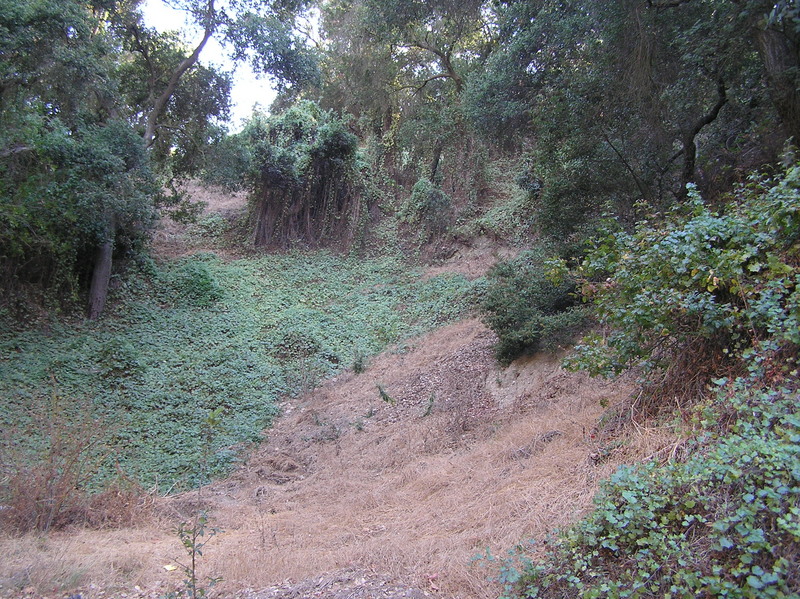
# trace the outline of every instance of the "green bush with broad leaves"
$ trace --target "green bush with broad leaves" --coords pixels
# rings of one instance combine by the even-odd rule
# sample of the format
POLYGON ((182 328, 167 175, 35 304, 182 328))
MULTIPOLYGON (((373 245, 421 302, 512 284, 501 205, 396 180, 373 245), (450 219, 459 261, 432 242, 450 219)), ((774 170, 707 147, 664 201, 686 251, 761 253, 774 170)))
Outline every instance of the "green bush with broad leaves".
POLYGON ((636 365, 649 372, 680 364, 680 371, 706 372, 705 381, 723 364, 732 361, 757 369, 792 367, 800 337, 800 166, 792 166, 775 178, 753 177, 748 185, 740 187, 724 206, 711 207, 692 188, 687 203, 661 221, 641 222, 632 234, 612 229, 590 252, 583 266, 584 294, 591 300, 609 333, 591 336, 578 346, 570 364, 595 374, 610 375, 636 365), (772 359, 779 355, 789 361, 784 365, 772 359))
POLYGON ((497 334, 496 357, 504 365, 525 354, 541 350, 552 351, 571 342, 586 323, 587 313, 579 301, 575 279, 562 272, 553 272, 543 249, 523 252, 515 259, 497 264, 488 274, 487 288, 481 304, 484 322, 497 334))
POLYGON ((702 435, 694 440, 694 452, 685 462, 675 461, 662 466, 655 462, 619 469, 600 489, 592 515, 550 543, 545 558, 535 562, 515 554, 501 564, 506 597, 532 598, 597 598, 614 597, 647 598, 722 597, 741 599, 798 597, 800 582, 796 567, 800 548, 800 400, 796 384, 764 390, 741 379, 719 387, 716 408, 730 418, 732 411, 737 421, 722 439, 702 435))
POLYGON ((604 337, 594 336, 578 346, 570 362, 595 374, 613 374, 633 365, 640 367, 656 398, 667 380, 656 373, 680 371, 684 380, 702 382, 703 388, 693 390, 692 436, 685 442, 686 457, 663 464, 654 461, 620 469, 601 486, 592 515, 548 543, 545 558, 533 562, 524 551, 513 554, 498 567, 507 598, 605 597, 658 598, 698 597, 785 598, 800 596, 800 579, 796 566, 800 552, 800 381, 797 365, 800 307, 800 166, 790 166, 774 178, 755 177, 723 203, 712 209, 691 189, 689 203, 659 222, 642 222, 632 234, 614 230, 601 239, 584 264, 584 292, 591 297, 606 328, 604 337), (735 374, 723 379, 720 372, 735 374))

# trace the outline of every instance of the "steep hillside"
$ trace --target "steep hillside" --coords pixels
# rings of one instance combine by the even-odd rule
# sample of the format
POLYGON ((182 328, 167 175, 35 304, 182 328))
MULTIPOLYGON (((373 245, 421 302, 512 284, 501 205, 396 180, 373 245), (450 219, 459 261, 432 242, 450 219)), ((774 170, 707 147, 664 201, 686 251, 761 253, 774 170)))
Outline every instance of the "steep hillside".
MULTIPOLYGON (((597 483, 621 463, 650 456, 672 442, 667 430, 641 429, 633 438, 613 438, 596 430, 606 408, 626 400, 633 387, 624 381, 606 382, 563 371, 556 356, 538 355, 500 369, 493 358, 494 336, 479 320, 468 319, 406 342, 369 361, 359 375, 349 370, 309 394, 284 403, 281 415, 263 443, 232 476, 202 489, 175 496, 149 498, 153 506, 137 527, 104 531, 79 530, 0 540, 0 597, 158 597, 180 588, 186 555, 175 530, 182 522, 191 523, 201 509, 208 514, 208 524, 223 531, 209 538, 197 565, 198 584, 206 586, 206 577, 221 577, 223 582, 209 590, 210 595, 267 598, 419 597, 488 598, 498 594, 491 563, 474 559, 486 553, 500 554, 526 538, 538 539, 588 513, 597 483)), ((452 251, 450 259, 430 272, 437 275, 447 270, 480 276, 500 252, 479 242, 452 251)), ((162 232, 160 254, 166 257, 214 247, 186 247, 185 231, 175 228, 162 232)), ((220 209, 213 202, 206 212, 214 218, 220 209)))
POLYGON ((492 358, 492 334, 474 319, 443 328, 377 358, 363 374, 346 373, 311 394, 283 405, 283 413, 267 440, 233 476, 199 491, 157 500, 161 518, 138 529, 119 531, 74 531, 37 539, 4 539, 0 548, 8 558, 0 569, 5 591, 25 578, 31 595, 46 591, 52 584, 80 590, 83 597, 120 596, 156 596, 181 579, 163 569, 183 553, 170 529, 202 508, 208 512, 210 523, 224 531, 209 541, 199 565, 201 575, 223 576, 223 597, 247 588, 260 589, 253 597, 346 596, 320 588, 306 594, 315 579, 350 588, 381 583, 388 588, 414 587, 437 597, 492 597, 493 585, 485 579, 489 572, 471 560, 488 549, 499 552, 525 538, 543 536, 586 513, 597 483, 623 461, 652 452, 655 443, 663 442, 653 430, 625 445, 597 435, 595 428, 605 405, 623 399, 631 388, 623 382, 603 383, 563 371, 554 357, 540 356, 499 371, 492 358), (378 384, 392 400, 382 399, 378 384))

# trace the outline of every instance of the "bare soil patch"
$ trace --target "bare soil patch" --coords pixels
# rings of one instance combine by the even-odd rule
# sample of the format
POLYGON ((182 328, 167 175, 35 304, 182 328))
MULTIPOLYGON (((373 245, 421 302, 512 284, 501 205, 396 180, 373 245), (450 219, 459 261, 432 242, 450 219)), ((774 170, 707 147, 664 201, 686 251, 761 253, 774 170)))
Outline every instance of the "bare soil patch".
POLYGON ((502 260, 507 260, 517 255, 518 251, 487 237, 480 237, 465 243, 461 243, 432 249, 439 258, 438 263, 429 267, 425 271, 425 276, 431 278, 446 274, 460 274, 469 279, 476 279, 486 274, 493 265, 502 260))
MULTIPOLYGON (((211 250, 223 257, 236 257, 229 247, 207 247, 202 240, 192 239, 189 233, 191 226, 184 223, 177 222, 167 217, 162 217, 158 222, 152 243, 153 252, 157 258, 166 260, 184 257, 203 251, 211 250)), ((201 205, 200 219, 211 215, 218 215, 231 224, 235 224, 238 220, 244 218, 247 208, 247 197, 245 192, 232 193, 218 188, 205 187, 195 182, 187 182, 184 188, 192 203, 201 205)))

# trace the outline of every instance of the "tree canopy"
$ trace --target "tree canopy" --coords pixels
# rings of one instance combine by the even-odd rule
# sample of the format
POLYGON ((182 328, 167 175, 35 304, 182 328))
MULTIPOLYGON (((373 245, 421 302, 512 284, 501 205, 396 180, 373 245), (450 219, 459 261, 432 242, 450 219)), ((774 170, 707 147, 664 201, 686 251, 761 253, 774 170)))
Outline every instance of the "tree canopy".
MULTIPOLYGON (((613 214, 627 228, 645 215, 687 200, 687 184, 694 184, 710 202, 728 191, 748 171, 776 161, 788 141, 800 137, 800 12, 795 1, 738 0, 721 4, 711 0, 534 1, 300 0, 182 0, 174 5, 187 13, 200 33, 193 45, 179 32, 159 32, 144 23, 138 0, 0 0, 0 170, 2 174, 2 276, 8 287, 33 285, 57 298, 78 295, 96 285, 97 299, 89 314, 100 314, 111 258, 146 243, 155 210, 179 199, 161 192, 175 178, 210 174, 209 157, 225 156, 241 163, 216 179, 234 176, 264 203, 259 210, 277 211, 284 184, 262 177, 256 184, 250 159, 262 158, 261 173, 269 172, 280 153, 311 150, 333 121, 311 119, 322 128, 304 141, 277 138, 277 123, 315 106, 320 115, 353 115, 335 122, 351 157, 360 146, 360 169, 372 191, 410 199, 414 186, 427 180, 431 197, 449 197, 448 219, 458 219, 459 210, 474 210, 484 190, 488 156, 512 159, 519 191, 527 196, 533 228, 575 249, 601 215, 613 214), (246 61, 275 80, 279 93, 271 122, 254 118, 248 136, 228 136, 225 126, 230 104, 231 73, 198 62, 210 37, 218 38, 234 63, 246 61), (308 14, 320 23, 319 35, 313 41, 298 24, 308 14), (74 230, 54 232, 62 222, 81 222, 74 230)), ((323 226, 311 212, 305 229, 318 243, 323 226)), ((291 229, 269 232, 269 239, 293 237, 298 225, 278 220, 291 229)), ((295 167, 298 173, 321 156, 312 152, 295 167)), ((341 180, 336 194, 356 194, 341 180)), ((355 207, 355 199, 341 197, 335 203, 355 207)))
POLYGON ((203 31, 199 43, 189 47, 180 33, 160 33, 144 24, 138 1, 2 0, 0 7, 0 219, 0 276, 8 289, 23 289, 47 296, 58 305, 91 287, 89 315, 96 318, 103 309, 114 254, 122 255, 145 245, 156 209, 169 199, 160 189, 174 177, 194 174, 202 167, 203 148, 220 136, 229 108, 230 74, 197 63, 210 36, 218 35, 235 58, 249 60, 261 71, 273 75, 285 88, 317 77, 313 56, 294 33, 293 22, 304 2, 241 2, 221 7, 212 0, 179 3, 203 31))

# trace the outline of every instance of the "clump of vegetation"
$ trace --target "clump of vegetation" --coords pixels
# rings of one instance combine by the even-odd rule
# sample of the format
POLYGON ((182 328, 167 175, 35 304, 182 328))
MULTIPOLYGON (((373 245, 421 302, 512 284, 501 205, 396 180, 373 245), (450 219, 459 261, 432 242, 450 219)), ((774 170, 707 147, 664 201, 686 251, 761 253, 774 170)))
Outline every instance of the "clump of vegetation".
POLYGON ((797 385, 766 390, 756 389, 741 380, 720 387, 715 407, 706 407, 704 417, 734 416, 737 420, 719 441, 697 437, 692 457, 684 462, 672 462, 662 466, 655 462, 621 469, 602 485, 593 514, 553 543, 545 559, 536 563, 511 559, 503 566, 508 596, 524 598, 597 597, 663 597, 720 596, 736 598, 797 596, 800 582, 795 565, 800 554, 800 511, 796 501, 800 488, 798 442, 800 438, 797 385))
POLYGON ((727 204, 712 209, 691 189, 689 202, 668 215, 664 221, 642 221, 632 234, 617 229, 608 233, 589 254, 582 270, 585 294, 595 303, 601 323, 609 329, 608 335, 593 335, 579 345, 571 364, 595 374, 609 375, 637 365, 653 378, 655 371, 664 371, 673 378, 693 383, 693 391, 702 390, 710 377, 726 363, 734 362, 762 370, 793 368, 800 337, 797 242, 800 238, 800 167, 793 166, 775 180, 756 177, 735 192, 727 204), (693 373, 697 379, 687 380, 686 373, 693 373))
POLYGON ((198 308, 208 307, 222 298, 223 293, 221 288, 203 261, 193 260, 184 262, 171 270, 167 283, 173 287, 177 301, 198 308))
POLYGON ((415 184, 407 201, 402 205, 398 214, 399 218, 410 225, 421 226, 431 234, 439 234, 445 231, 451 220, 451 199, 438 187, 427 178, 422 178, 415 184))
POLYGON ((512 260, 498 264, 488 274, 488 283, 481 305, 484 321, 497 335, 496 357, 504 365, 525 354, 541 350, 552 351, 571 342, 587 321, 587 313, 580 303, 575 279, 561 273, 552 273, 543 249, 527 251, 512 260))
POLYGON ((596 374, 613 374, 631 366, 641 367, 655 402, 669 382, 670 399, 677 384, 694 403, 690 425, 693 433, 685 442, 688 458, 661 464, 655 461, 620 470, 602 486, 592 515, 548 544, 547 557, 535 563, 519 555, 501 568, 508 596, 524 598, 589 597, 793 597, 800 593, 800 582, 795 565, 800 554, 800 531, 797 498, 800 491, 798 333, 798 242, 800 235, 800 168, 793 166, 774 179, 754 178, 731 197, 729 203, 712 211, 693 191, 689 205, 660 222, 643 222, 632 235, 617 230, 603 238, 584 264, 584 273, 596 275, 583 283, 608 331, 604 338, 593 336, 577 349, 571 365, 584 367, 596 374))
POLYGON ((281 114, 270 117, 256 114, 243 131, 243 141, 250 149, 250 159, 245 176, 250 193, 254 244, 258 246, 285 247, 297 242, 316 245, 323 243, 332 244, 352 237, 352 227, 360 221, 361 198, 358 188, 358 173, 356 166, 357 137, 346 129, 347 119, 322 110, 315 102, 300 101, 281 114))

